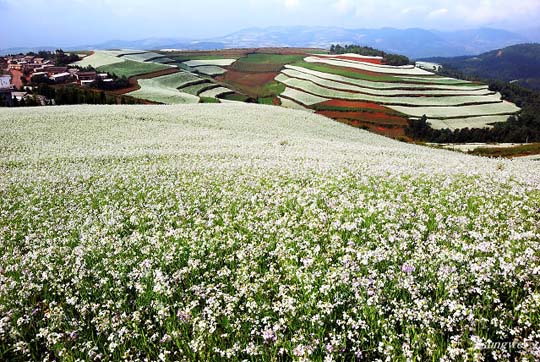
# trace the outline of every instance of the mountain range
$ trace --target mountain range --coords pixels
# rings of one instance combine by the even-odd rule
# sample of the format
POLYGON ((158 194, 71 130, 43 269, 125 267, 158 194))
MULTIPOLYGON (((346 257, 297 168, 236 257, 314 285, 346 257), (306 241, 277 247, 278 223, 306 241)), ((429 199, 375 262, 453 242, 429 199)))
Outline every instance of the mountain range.
POLYGON ((505 81, 518 83, 523 86, 534 89, 540 89, 540 44, 521 44, 495 50, 474 56, 465 56, 446 58, 442 57, 428 58, 424 60, 438 63, 469 76, 479 77, 485 79, 496 79, 505 81))
MULTIPOLYGON (((78 45, 70 47, 62 47, 66 50, 91 49, 129 48, 140 49, 158 49, 169 48, 191 50, 210 50, 228 48, 291 47, 304 47, 327 48, 332 44, 355 44, 374 47, 388 52, 406 55, 414 59, 437 56, 448 57, 467 55, 476 55, 487 51, 534 40, 535 32, 519 34, 505 30, 485 28, 455 31, 441 31, 416 28, 402 29, 391 28, 369 29, 348 29, 337 27, 318 27, 299 26, 287 27, 250 28, 220 37, 199 40, 195 39, 155 38, 128 41, 124 40, 113 40, 97 44, 78 45)), ((40 49, 48 50, 57 48, 51 45, 46 47, 22 48, 13 48, 0 50, 0 54, 4 54, 39 50, 40 49)))

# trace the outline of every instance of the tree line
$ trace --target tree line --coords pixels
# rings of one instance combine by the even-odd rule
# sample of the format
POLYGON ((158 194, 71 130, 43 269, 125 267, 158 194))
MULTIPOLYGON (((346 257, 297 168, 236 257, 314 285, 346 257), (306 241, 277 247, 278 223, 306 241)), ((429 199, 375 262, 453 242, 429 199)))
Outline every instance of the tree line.
POLYGON ((409 58, 403 55, 395 54, 391 54, 371 47, 355 45, 346 45, 342 46, 338 44, 330 46, 330 54, 342 54, 351 53, 360 55, 365 56, 379 56, 384 58, 384 63, 388 65, 399 66, 411 64, 411 62, 409 58))
MULTIPOLYGON (((406 131, 407 135, 417 140, 440 143, 461 143, 478 142, 517 143, 540 142, 540 92, 526 88, 514 83, 509 83, 498 80, 487 81, 490 91, 500 92, 503 99, 514 103, 523 110, 516 115, 510 116, 506 123, 497 123, 491 128, 481 128, 452 130, 448 129, 434 130, 429 125, 429 119, 425 116, 418 120, 409 120, 409 125, 406 131)), ((466 77, 447 69, 442 74, 462 79, 467 78, 474 81, 480 81, 477 77, 470 76, 466 77)))

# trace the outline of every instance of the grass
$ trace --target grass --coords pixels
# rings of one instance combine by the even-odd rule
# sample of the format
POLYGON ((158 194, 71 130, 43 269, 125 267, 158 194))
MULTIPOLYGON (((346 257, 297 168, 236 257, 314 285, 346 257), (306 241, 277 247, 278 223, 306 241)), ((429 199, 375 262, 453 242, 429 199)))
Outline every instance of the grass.
POLYGON ((124 62, 107 65, 97 68, 98 71, 103 72, 114 74, 119 77, 124 77, 129 78, 135 76, 142 75, 159 71, 167 69, 170 69, 170 66, 163 65, 155 63, 148 63, 140 62, 129 60, 125 60, 124 62))
POLYGON ((259 97, 257 101, 258 101, 259 104, 271 105, 275 105, 274 104, 275 97, 259 97))
POLYGON ((219 99, 210 97, 200 97, 200 103, 220 103, 219 99))
POLYGON ((263 86, 259 95, 261 98, 272 97, 277 96, 284 92, 286 87, 284 84, 276 81, 271 81, 263 86))
POLYGON ((291 55, 269 54, 262 54, 258 53, 256 54, 249 54, 248 56, 238 59, 230 68, 234 70, 244 72, 253 72, 257 73, 268 72, 279 72, 286 64, 290 64, 299 61, 305 57, 301 55, 291 55))

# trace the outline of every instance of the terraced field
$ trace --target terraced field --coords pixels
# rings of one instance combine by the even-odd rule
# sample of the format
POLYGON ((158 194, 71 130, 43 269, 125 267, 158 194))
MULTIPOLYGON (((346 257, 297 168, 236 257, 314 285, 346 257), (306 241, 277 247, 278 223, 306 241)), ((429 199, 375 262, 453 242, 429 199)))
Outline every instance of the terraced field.
MULTIPOLYGON (((200 105, 172 106, 87 106, 6 108, 0 112, 0 361, 413 361, 540 361, 540 297, 540 161, 489 159, 399 142, 333 122, 322 116, 275 107, 248 104, 200 105)), ((176 89, 173 76, 161 80, 159 87, 176 89)))
POLYGON ((513 104, 503 101, 500 94, 491 91, 485 85, 444 77, 410 66, 395 67, 377 63, 377 59, 368 59, 351 54, 339 57, 311 55, 291 65, 286 65, 275 79, 287 87, 281 95, 282 99, 287 99, 289 107, 291 101, 316 110, 320 113, 338 120, 357 121, 360 126, 385 133, 389 124, 393 124, 392 131, 395 135, 402 136, 407 125, 404 117, 420 117, 426 115, 434 128, 441 129, 479 128, 488 127, 497 122, 504 122, 509 116, 519 112, 519 108, 513 104), (377 111, 351 108, 347 103, 367 102, 382 105, 385 109, 377 111), (332 100, 344 103, 344 106, 320 107, 332 100), (395 132, 401 126, 401 131, 395 132))
POLYGON ((174 104, 197 103, 200 101, 198 96, 179 91, 178 88, 185 86, 198 80, 196 77, 188 73, 180 72, 174 74, 148 79, 143 79, 139 80, 140 89, 136 91, 128 93, 128 95, 137 98, 165 104, 174 104))
MULTIPOLYGON (((175 52, 162 54, 149 52, 123 50, 97 53, 96 62, 125 61, 101 66, 99 70, 127 77, 152 72, 168 66, 147 61, 159 60, 178 64, 190 73, 196 73, 208 79, 195 78, 190 82, 168 89, 164 98, 164 87, 146 82, 140 86, 145 89, 136 94, 150 98, 148 91, 152 89, 160 92, 152 99, 174 99, 179 96, 174 89, 183 87, 182 92, 196 97, 202 93, 207 100, 219 96, 239 101, 256 100, 264 104, 281 104, 290 108, 304 109, 308 108, 335 119, 357 125, 379 133, 403 138, 407 117, 419 118, 425 115, 432 127, 438 129, 447 128, 451 129, 491 127, 495 123, 504 122, 506 117, 517 113, 520 109, 513 104, 503 101, 500 94, 489 90, 486 85, 462 80, 439 76, 411 65, 395 67, 384 64, 384 59, 377 57, 368 57, 351 54, 338 55, 303 53, 265 53, 258 50, 189 53, 175 52), (350 107, 354 103, 367 103, 380 105, 381 109, 350 107), (226 88, 227 92, 216 94, 220 86, 226 88), (341 102, 342 106, 330 106, 328 102, 341 102)), ((89 63, 93 59, 84 59, 89 63)))
POLYGON ((103 66, 107 66, 112 64, 121 63, 125 62, 125 60, 117 57, 115 55, 109 54, 106 52, 99 51, 95 51, 94 53, 86 57, 82 60, 73 64, 74 66, 85 67, 91 66, 96 69, 103 66))
POLYGON ((124 77, 128 78, 140 75, 157 72, 163 70, 170 69, 170 66, 153 63, 148 63, 136 61, 128 60, 124 60, 124 61, 112 64, 105 65, 95 68, 101 72, 106 72, 112 74, 114 74, 119 77, 124 77))

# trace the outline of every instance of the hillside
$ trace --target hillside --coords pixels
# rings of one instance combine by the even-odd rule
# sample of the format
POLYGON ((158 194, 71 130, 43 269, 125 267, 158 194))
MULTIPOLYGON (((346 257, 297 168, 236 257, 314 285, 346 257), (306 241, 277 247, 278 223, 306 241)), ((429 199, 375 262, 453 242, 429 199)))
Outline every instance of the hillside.
MULTIPOLYGON (((187 51, 167 50, 156 52, 137 50, 96 51, 74 65, 91 66, 104 72, 134 75, 147 67, 149 73, 164 68, 168 71, 164 74, 156 73, 148 79, 132 78, 129 83, 137 85, 125 89, 124 94, 146 102, 170 104, 201 103, 256 102, 315 112, 346 124, 402 140, 423 139, 424 131, 410 132, 410 122, 427 116, 427 123, 421 126, 446 131, 444 136, 430 136, 428 140, 437 142, 439 138, 447 142, 455 138, 462 138, 461 131, 468 132, 467 140, 481 137, 496 125, 506 123, 509 117, 518 113, 521 109, 484 84, 439 75, 411 64, 406 57, 382 52, 376 49, 352 46, 346 47, 332 46, 333 54, 317 49, 283 48, 234 49, 218 51, 187 51), (482 130, 482 135, 470 134, 469 129, 482 130), (350 53, 346 51, 356 51, 365 55, 350 53)), ((512 134, 512 142, 519 142, 525 131, 509 129, 512 134)), ((531 140, 536 141, 536 134, 531 140)))
POLYGON ((401 143, 336 123, 317 115, 268 106, 238 104, 228 105, 148 106, 85 106, 0 109, 0 253, 2 260, 0 271, 0 360, 44 360, 129 359, 209 361, 228 359, 272 360, 279 352, 283 359, 406 360, 466 360, 473 354, 477 360, 496 358, 501 361, 540 359, 537 348, 539 271, 540 162, 491 160, 401 143), (485 345, 498 340, 511 341, 522 347, 514 349, 485 349, 485 345))
POLYGON ((468 76, 475 76, 484 79, 495 79, 510 82, 516 82, 521 85, 533 89, 540 89, 540 44, 522 44, 495 50, 476 56, 465 56, 450 58, 435 57, 430 60, 463 73, 468 76))

